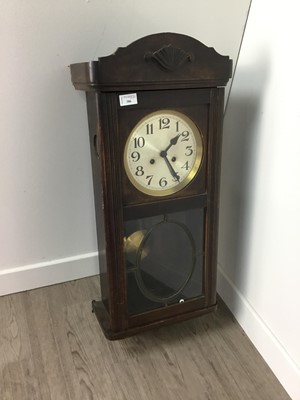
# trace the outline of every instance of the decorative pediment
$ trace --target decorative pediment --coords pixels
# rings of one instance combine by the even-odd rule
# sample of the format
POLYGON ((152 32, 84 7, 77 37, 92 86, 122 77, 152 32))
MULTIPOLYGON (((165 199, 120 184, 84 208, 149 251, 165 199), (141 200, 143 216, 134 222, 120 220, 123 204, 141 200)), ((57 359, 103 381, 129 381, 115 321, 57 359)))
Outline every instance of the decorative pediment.
POLYGON ((158 33, 141 38, 126 47, 120 48, 113 54, 88 63, 73 64, 71 69, 73 84, 78 88, 92 90, 120 91, 171 88, 210 87, 225 86, 232 73, 232 62, 228 56, 223 56, 194 38, 185 35, 174 33, 158 33))

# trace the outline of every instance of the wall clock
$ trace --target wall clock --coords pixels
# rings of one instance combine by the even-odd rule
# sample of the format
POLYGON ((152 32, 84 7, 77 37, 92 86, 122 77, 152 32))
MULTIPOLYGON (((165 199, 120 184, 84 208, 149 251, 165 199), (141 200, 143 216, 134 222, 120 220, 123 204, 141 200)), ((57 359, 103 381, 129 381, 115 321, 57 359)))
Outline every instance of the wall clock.
POLYGON ((93 309, 107 338, 114 339, 126 337, 144 330, 198 316, 216 308, 216 273, 220 163, 224 87, 231 76, 232 63, 229 57, 218 54, 215 50, 188 36, 172 33, 162 33, 148 36, 134 42, 127 47, 118 49, 115 54, 93 61, 70 65, 74 88, 86 91, 97 225, 101 290, 101 299, 93 301, 93 309))

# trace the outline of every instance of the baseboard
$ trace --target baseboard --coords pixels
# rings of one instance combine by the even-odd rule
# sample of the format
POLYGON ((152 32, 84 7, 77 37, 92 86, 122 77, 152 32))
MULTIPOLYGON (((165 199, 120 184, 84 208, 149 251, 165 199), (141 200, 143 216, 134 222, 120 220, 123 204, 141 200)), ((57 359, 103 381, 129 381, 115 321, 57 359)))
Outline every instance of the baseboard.
POLYGON ((0 296, 19 292, 64 282, 98 274, 99 273, 98 256, 98 252, 93 252, 76 256, 23 266, 15 268, 10 268, 0 271, 0 296))
POLYGON ((282 344, 260 316, 243 295, 230 279, 222 267, 218 264, 218 292, 235 317, 238 322, 247 335, 283 386, 291 398, 295 400, 300 400, 300 370, 296 363, 288 353, 282 344))

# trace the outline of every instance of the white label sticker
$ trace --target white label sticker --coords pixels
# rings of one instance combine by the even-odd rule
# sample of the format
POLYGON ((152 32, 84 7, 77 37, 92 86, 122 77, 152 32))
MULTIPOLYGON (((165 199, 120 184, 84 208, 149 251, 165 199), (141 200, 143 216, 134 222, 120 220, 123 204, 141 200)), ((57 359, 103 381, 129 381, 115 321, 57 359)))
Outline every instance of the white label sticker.
POLYGON ((120 106, 126 106, 138 104, 137 99, 137 94, 135 93, 130 93, 132 94, 128 94, 120 95, 119 98, 120 106))

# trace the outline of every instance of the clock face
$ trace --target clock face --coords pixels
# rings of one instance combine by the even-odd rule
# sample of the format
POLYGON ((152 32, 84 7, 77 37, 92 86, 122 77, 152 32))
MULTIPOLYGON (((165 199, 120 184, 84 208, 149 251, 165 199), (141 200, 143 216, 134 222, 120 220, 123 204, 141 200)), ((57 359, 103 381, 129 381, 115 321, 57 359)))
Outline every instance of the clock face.
POLYGON ((202 137, 199 130, 190 118, 183 114, 172 110, 162 110, 149 114, 139 121, 130 134, 127 140, 124 152, 124 164, 127 175, 132 184, 140 191, 149 195, 156 196, 166 196, 177 192, 185 187, 194 178, 200 167, 203 154, 203 144, 202 137))

